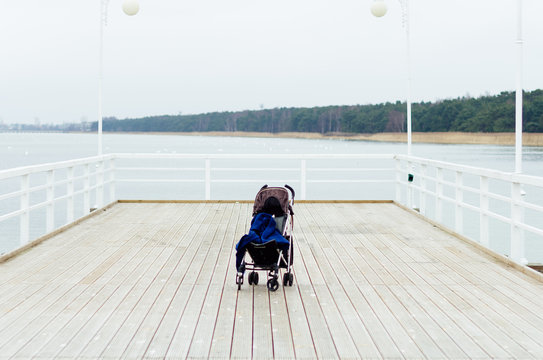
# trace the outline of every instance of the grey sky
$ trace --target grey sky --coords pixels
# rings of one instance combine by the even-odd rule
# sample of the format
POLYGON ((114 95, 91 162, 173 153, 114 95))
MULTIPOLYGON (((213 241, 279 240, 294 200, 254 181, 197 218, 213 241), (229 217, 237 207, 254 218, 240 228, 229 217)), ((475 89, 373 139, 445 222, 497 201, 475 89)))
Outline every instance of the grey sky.
MULTIPOLYGON (((122 0, 111 0, 104 40, 104 83, 103 88, 104 116, 135 117, 151 115, 224 111, 280 107, 378 103, 406 99, 406 80, 405 31, 402 27, 400 1, 387 0, 389 12, 382 18, 374 18, 369 11, 372 0, 140 0, 140 12, 131 18, 121 11, 122 0)), ((79 122, 83 117, 92 122, 97 119, 100 0, 0 0, 0 118, 6 123, 33 123, 36 117, 43 123, 79 122)), ((430 101, 467 95, 494 94, 515 88, 516 55, 515 50, 517 0, 410 0, 411 15, 412 101, 430 101)), ((543 0, 524 0, 524 89, 543 88, 543 0)))

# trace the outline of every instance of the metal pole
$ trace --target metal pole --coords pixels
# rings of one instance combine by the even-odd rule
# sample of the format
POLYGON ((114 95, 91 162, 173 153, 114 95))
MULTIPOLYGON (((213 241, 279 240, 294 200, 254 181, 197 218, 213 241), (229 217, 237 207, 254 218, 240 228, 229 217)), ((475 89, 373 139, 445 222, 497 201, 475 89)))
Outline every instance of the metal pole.
POLYGON ((522 173, 522 147, 523 115, 523 87, 522 83, 523 71, 523 50, 522 27, 522 0, 517 0, 517 38, 516 42, 517 46, 517 64, 516 87, 516 103, 515 107, 516 111, 515 118, 515 173, 522 173))
POLYGON ((411 103, 411 68, 410 33, 409 10, 409 0, 402 1, 400 0, 402 6, 403 14, 403 19, 406 32, 406 51, 407 73, 407 96, 406 100, 407 104, 407 154, 409 157, 412 153, 412 126, 411 103))
POLYGON ((102 141, 102 124, 103 120, 102 111, 102 93, 103 71, 103 41, 104 27, 107 22, 107 8, 109 0, 101 0, 100 19, 100 33, 99 56, 99 67, 98 90, 98 156, 102 155, 103 150, 102 141))
MULTIPOLYGON (((407 73, 407 94, 406 98, 407 108, 407 156, 411 155, 412 134, 411 103, 411 66, 410 43, 409 7, 409 0, 399 0, 402 11, 402 24, 406 32, 406 51, 407 73)), ((376 0, 370 9, 373 15, 377 17, 381 17, 385 15, 387 11, 387 7, 382 0, 376 0)))

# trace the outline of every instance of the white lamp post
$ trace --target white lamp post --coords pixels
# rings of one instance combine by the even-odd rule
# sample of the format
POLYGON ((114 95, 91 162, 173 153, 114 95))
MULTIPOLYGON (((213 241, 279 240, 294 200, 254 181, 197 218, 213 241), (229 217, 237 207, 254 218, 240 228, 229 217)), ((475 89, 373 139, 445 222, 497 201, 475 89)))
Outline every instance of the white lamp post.
POLYGON ((522 143, 523 121, 523 87, 522 83, 523 73, 523 50, 522 27, 522 0, 517 0, 517 38, 516 42, 517 46, 517 68, 516 83, 515 126, 515 173, 522 173, 522 143))
MULTIPOLYGON (((98 104, 98 155, 102 155, 103 151, 102 138, 102 125, 103 121, 102 110, 102 93, 103 71, 103 40, 104 28, 107 24, 107 11, 109 0, 101 0, 100 32, 99 59, 98 104)), ((122 8, 126 15, 133 16, 139 11, 139 4, 137 0, 125 0, 122 5, 122 8)))
MULTIPOLYGON (((406 33, 406 51, 407 73, 407 94, 406 98, 407 108, 407 154, 411 156, 412 132, 411 109, 411 66, 410 43, 409 6, 409 0, 399 0, 402 10, 402 17, 403 23, 406 33)), ((373 15, 377 17, 381 17, 385 15, 387 11, 387 6, 384 0, 374 0, 370 9, 373 15)))

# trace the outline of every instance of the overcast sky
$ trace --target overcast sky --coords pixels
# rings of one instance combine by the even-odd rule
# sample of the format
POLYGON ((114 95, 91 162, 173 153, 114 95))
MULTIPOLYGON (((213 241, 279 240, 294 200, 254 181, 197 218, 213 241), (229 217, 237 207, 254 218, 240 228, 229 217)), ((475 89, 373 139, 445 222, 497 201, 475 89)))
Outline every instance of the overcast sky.
MULTIPOLYGON (((131 18, 121 11, 122 0, 110 0, 108 8, 108 21, 104 34, 104 67, 103 100, 104 115, 120 118, 167 114, 183 114, 281 107, 303 107, 404 101, 406 97, 407 71, 405 30, 402 26, 402 12, 399 0, 387 0, 388 12, 383 18, 374 18, 369 11, 372 0, 140 0, 140 12, 131 18)), ((96 121, 98 116, 98 97, 100 0, 0 0, 0 119, 5 123, 32 123, 37 119, 44 123, 96 121)), ((516 0, 410 0, 412 83, 412 101, 432 101, 469 95, 473 97, 514 90, 517 64, 516 49, 516 0)), ((543 0, 523 0, 524 74, 524 90, 543 88, 543 0)))

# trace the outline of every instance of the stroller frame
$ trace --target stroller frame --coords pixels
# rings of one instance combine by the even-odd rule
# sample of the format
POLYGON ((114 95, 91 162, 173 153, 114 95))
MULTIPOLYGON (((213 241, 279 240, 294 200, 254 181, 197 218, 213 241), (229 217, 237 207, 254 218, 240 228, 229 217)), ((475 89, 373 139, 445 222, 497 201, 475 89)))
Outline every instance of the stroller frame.
POLYGON ((267 272, 267 288, 271 291, 276 291, 279 286, 279 269, 284 267, 286 271, 283 276, 283 286, 292 286, 294 277, 292 272, 293 252, 293 243, 294 239, 293 232, 293 208, 295 193, 293 189, 288 184, 283 187, 269 187, 265 184, 259 191, 256 196, 253 208, 253 217, 257 214, 262 211, 263 204, 268 197, 281 197, 280 201, 283 215, 278 217, 274 213, 277 224, 276 227, 289 242, 287 253, 277 247, 277 243, 273 240, 262 244, 251 243, 247 245, 247 250, 253 262, 247 262, 244 257, 236 275, 236 282, 239 291, 244 281, 244 274, 245 270, 249 270, 248 281, 250 285, 258 285, 259 277, 258 271, 263 271, 267 272), (270 255, 270 249, 277 249, 278 254, 270 255))

